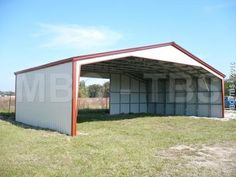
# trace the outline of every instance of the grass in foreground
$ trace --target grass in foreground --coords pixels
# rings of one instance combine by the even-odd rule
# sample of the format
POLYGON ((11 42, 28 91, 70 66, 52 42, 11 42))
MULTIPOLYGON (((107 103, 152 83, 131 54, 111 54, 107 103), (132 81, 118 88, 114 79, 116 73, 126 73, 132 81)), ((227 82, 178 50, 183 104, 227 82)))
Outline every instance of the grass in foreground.
MULTIPOLYGON (((74 138, 51 131, 37 130, 31 127, 24 127, 11 121, 0 120, 0 176, 84 176, 188 176, 232 176, 236 174, 233 168, 236 162, 231 162, 233 166, 229 169, 218 168, 218 166, 206 165, 201 165, 193 161, 203 153, 207 153, 207 147, 215 147, 222 151, 219 147, 230 149, 235 152, 236 142, 236 121, 229 121, 225 122, 205 119, 195 119, 183 117, 158 117, 150 115, 131 115, 109 116, 104 112, 94 113, 86 112, 80 112, 78 128, 79 136, 74 138)), ((229 156, 236 156, 234 153, 229 156)), ((207 160, 208 157, 202 160, 207 160)))

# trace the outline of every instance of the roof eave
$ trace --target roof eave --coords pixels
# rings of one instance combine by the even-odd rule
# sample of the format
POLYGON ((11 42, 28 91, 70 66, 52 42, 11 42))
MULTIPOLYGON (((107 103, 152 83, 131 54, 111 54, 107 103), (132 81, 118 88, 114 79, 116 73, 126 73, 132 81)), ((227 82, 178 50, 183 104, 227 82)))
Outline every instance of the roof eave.
POLYGON ((23 73, 41 69, 57 65, 62 64, 69 62, 73 62, 81 60, 90 59, 98 57, 108 56, 111 55, 115 55, 125 53, 134 52, 136 51, 145 50, 157 48, 169 46, 172 46, 189 56, 191 58, 205 66, 222 77, 225 78, 225 75, 221 72, 216 69, 205 62, 191 53, 174 42, 166 42, 168 43, 164 43, 139 47, 124 49, 98 53, 85 55, 72 57, 65 59, 53 62, 35 67, 19 71, 18 71, 14 73, 15 75, 23 73))

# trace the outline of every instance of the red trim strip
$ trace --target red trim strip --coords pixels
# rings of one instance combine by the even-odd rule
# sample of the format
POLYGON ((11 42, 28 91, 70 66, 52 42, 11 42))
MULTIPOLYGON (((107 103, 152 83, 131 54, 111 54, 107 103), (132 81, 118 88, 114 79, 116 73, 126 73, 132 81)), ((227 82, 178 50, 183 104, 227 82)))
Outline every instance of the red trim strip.
POLYGON ((222 118, 224 118, 224 108, 225 104, 224 99, 224 79, 221 80, 222 96, 222 118))
POLYGON ((18 74, 32 71, 40 69, 43 69, 48 67, 66 63, 69 62, 81 60, 89 59, 93 58, 106 56, 119 54, 144 50, 156 48, 168 46, 172 46, 184 53, 196 61, 200 63, 208 68, 214 72, 218 74, 223 77, 225 77, 225 75, 205 62, 189 52, 174 42, 168 42, 170 43, 165 43, 153 45, 145 46, 141 47, 131 48, 119 50, 112 51, 99 53, 92 54, 79 56, 66 59, 50 63, 36 67, 31 68, 16 72, 14 73, 17 74, 18 74))
POLYGON ((28 72, 37 70, 46 68, 57 65, 67 63, 73 61, 73 59, 71 58, 67 58, 69 59, 65 59, 57 61, 42 65, 35 67, 34 67, 27 69, 19 71, 18 71, 14 73, 15 75, 28 72))
POLYGON ((89 59, 99 57, 107 56, 111 55, 115 55, 124 53, 133 52, 137 51, 150 49, 163 47, 168 46, 170 46, 174 44, 174 42, 168 42, 170 43, 165 43, 153 45, 146 46, 133 48, 124 49, 112 51, 99 53, 92 54, 86 55, 75 57, 74 58, 75 61, 89 59))
POLYGON ((225 77, 225 75, 216 69, 205 62, 199 58, 192 54, 188 51, 177 44, 175 43, 173 43, 172 46, 176 48, 190 57, 196 61, 200 63, 216 73, 223 77, 225 77))
POLYGON ((76 99, 77 95, 76 82, 77 76, 76 78, 77 73, 76 68, 76 62, 72 62, 72 108, 71 125, 71 136, 76 136, 77 132, 77 126, 76 128, 77 122, 77 97, 76 99))
POLYGON ((68 62, 81 60, 94 58, 97 57, 107 56, 112 55, 124 53, 131 52, 148 49, 156 48, 161 47, 173 45, 171 44, 175 42, 168 42, 170 43, 165 43, 153 45, 146 46, 133 48, 117 50, 113 51, 105 52, 98 53, 85 55, 73 57, 67 59, 61 60, 54 62, 53 62, 43 65, 38 66, 16 72, 15 73, 15 74, 19 74, 36 70, 41 69, 47 68, 48 67, 57 65, 66 63, 68 62))

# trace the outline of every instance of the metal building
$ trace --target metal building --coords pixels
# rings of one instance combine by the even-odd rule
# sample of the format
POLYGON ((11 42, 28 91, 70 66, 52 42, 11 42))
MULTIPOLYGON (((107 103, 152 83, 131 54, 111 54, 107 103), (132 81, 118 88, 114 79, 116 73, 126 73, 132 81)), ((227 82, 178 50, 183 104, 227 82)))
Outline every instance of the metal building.
POLYGON ((74 136, 76 135, 78 90, 79 82, 81 76, 101 77, 110 79, 110 114, 131 113, 150 113, 166 115, 184 115, 214 117, 224 118, 224 79, 225 75, 173 42, 147 46, 93 54, 74 57, 58 61, 32 68, 16 72, 16 120, 31 125, 56 130, 60 132, 74 136))

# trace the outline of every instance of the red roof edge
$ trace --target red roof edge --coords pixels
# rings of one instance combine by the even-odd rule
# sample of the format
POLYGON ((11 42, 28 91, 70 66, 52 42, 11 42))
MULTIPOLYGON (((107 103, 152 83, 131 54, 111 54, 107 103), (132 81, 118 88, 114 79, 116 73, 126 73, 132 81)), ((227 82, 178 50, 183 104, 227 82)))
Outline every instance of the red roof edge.
POLYGON ((200 63, 208 68, 218 74, 224 78, 225 78, 225 75, 221 72, 205 62, 188 51, 180 46, 174 42, 173 41, 172 46, 176 48, 190 57, 196 61, 200 63))
POLYGON ((38 66, 23 70, 15 72, 15 75, 23 73, 41 69, 57 65, 62 64, 69 62, 82 60, 89 59, 97 57, 101 57, 106 56, 119 54, 144 50, 156 48, 168 46, 172 46, 184 53, 196 61, 202 64, 211 70, 223 77, 225 77, 225 75, 205 62, 189 52, 174 42, 167 42, 169 43, 164 43, 152 45, 145 46, 132 48, 117 50, 106 52, 104 52, 92 54, 77 56, 61 60, 38 66))
POLYGON ((66 63, 73 61, 73 58, 66 58, 68 59, 59 60, 54 62, 50 62, 50 63, 34 67, 26 69, 19 71, 18 71, 14 73, 15 75, 28 72, 37 70, 42 69, 53 66, 66 63))
POLYGON ((170 46, 174 44, 174 42, 167 42, 169 43, 164 43, 151 45, 139 47, 125 49, 117 50, 106 52, 97 53, 93 54, 85 55, 76 57, 72 57, 74 58, 74 61, 82 60, 87 59, 98 57, 100 57, 112 55, 120 54, 124 53, 133 52, 137 51, 150 49, 157 48, 161 47, 170 46))
POLYGON ((169 43, 164 43, 139 47, 124 49, 111 51, 98 53, 85 55, 78 56, 72 57, 65 59, 53 62, 35 67, 30 68, 18 71, 14 73, 15 75, 28 72, 45 68, 57 65, 66 63, 68 62, 81 60, 88 59, 96 57, 108 56, 111 55, 124 53, 131 52, 148 49, 156 48, 160 47, 169 46, 173 44, 175 42, 167 42, 169 43))

